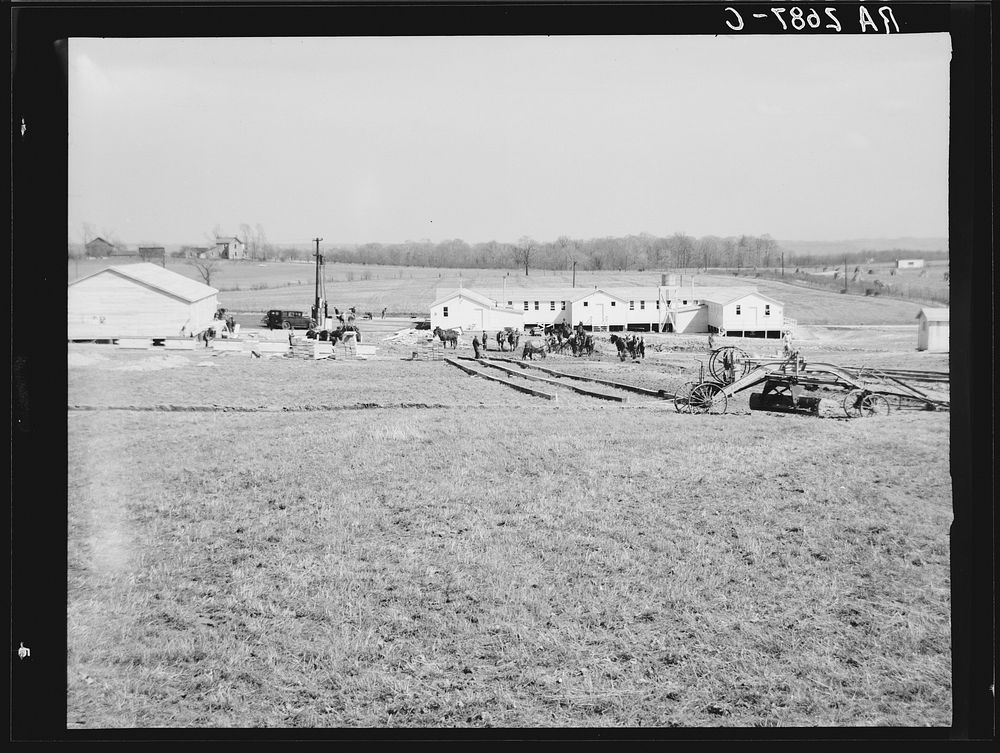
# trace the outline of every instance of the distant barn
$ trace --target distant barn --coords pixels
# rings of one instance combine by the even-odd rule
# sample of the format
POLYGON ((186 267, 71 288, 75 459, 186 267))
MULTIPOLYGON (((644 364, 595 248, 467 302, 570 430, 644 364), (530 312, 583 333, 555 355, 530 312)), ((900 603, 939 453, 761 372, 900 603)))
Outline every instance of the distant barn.
POLYGON ((204 330, 212 321, 218 306, 218 290, 152 263, 140 263, 110 266, 73 282, 68 285, 68 340, 118 339, 124 337, 157 338, 183 336, 204 330))
POLYGON ((140 247, 138 249, 140 258, 144 261, 155 262, 159 262, 161 266, 165 266, 165 247, 140 247))
POLYGON ((949 352, 950 309, 946 308, 922 308, 917 316, 918 322, 918 337, 917 350, 932 352, 949 352))
POLYGON ((924 267, 924 259, 899 259, 897 262, 897 269, 916 269, 924 267))
POLYGON ((115 246, 101 237, 97 237, 86 243, 86 255, 90 257, 96 257, 101 258, 111 256, 115 250, 115 246))

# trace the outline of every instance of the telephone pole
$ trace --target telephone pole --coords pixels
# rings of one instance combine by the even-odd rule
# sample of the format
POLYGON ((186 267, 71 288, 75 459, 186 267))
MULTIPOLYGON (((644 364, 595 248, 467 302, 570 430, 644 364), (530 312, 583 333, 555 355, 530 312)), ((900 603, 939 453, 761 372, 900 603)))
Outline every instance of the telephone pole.
POLYGON ((781 276, 784 277, 784 254, 785 253, 781 252, 781 276))
POLYGON ((847 263, 847 256, 845 253, 844 266, 844 291, 845 295, 848 291, 847 263))
POLYGON ((575 287, 576 268, 577 262, 574 258, 573 262, 572 273, 573 273, 572 282, 572 287, 576 288, 575 287))
POLYGON ((315 288, 315 300, 311 317, 315 320, 317 328, 325 326, 325 321, 327 317, 327 307, 325 299, 325 289, 321 291, 321 269, 323 265, 323 257, 319 251, 319 242, 324 239, 319 237, 312 239, 316 245, 315 255, 316 263, 315 288))

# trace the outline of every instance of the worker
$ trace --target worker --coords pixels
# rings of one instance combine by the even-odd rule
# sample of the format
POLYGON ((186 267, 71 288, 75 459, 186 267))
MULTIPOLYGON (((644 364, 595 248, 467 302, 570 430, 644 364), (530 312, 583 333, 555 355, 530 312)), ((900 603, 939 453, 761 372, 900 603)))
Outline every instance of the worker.
POLYGON ((710 352, 714 350, 715 341, 713 332, 709 332, 708 339, 708 348, 710 352))
POLYGON ((481 357, 480 350, 480 342, 478 337, 474 337, 472 343, 474 351, 475 358, 478 359, 481 357))
POLYGON ((381 312, 381 318, 384 319, 387 308, 385 307, 384 307, 381 312))

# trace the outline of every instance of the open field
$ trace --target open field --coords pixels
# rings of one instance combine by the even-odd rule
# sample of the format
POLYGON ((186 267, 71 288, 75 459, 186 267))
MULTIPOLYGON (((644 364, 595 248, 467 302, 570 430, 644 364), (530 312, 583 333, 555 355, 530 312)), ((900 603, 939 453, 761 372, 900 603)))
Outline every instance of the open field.
MULTIPOLYGON (((572 285, 573 273, 565 271, 535 270, 528 276, 516 271, 471 269, 466 270, 413 267, 390 267, 329 264, 326 269, 326 288, 330 305, 345 308, 355 305, 360 312, 371 311, 377 316, 386 307, 391 315, 426 315, 438 289, 458 287, 460 282, 467 287, 500 288, 505 285, 512 290, 526 287, 572 285)), ((695 286, 756 286, 762 293, 773 296, 785 304, 785 315, 803 324, 871 325, 876 324, 914 324, 921 304, 882 296, 876 297, 848 295, 761 278, 749 278, 723 274, 684 274, 684 281, 692 280, 695 286)), ((314 266, 306 263, 285 263, 221 262, 211 284, 220 289, 219 304, 231 311, 261 313, 273 307, 309 311, 314 299, 314 266)), ((577 271, 577 287, 600 285, 611 287, 633 285, 654 286, 660 283, 660 272, 577 271)), ((69 280, 100 270, 108 264, 109 260, 85 260, 69 266, 69 280)), ((200 279, 195 269, 181 260, 168 260, 167 268, 195 279, 200 279)))
MULTIPOLYGON (((905 413, 855 421, 761 413, 713 416, 679 415, 669 402, 637 396, 622 406, 561 391, 554 403, 530 397, 438 362, 409 362, 386 341, 372 361, 259 360, 210 352, 121 351, 111 346, 69 346, 68 727, 847 726, 947 726, 951 721, 948 527, 952 520, 947 413, 905 413)), ((640 363, 548 358, 545 365, 645 385, 666 384, 691 366, 698 342, 678 338, 640 363)), ((911 355, 889 328, 879 352, 862 350, 869 332, 851 328, 830 352, 845 361, 911 355)), ((379 322, 370 326, 390 334, 401 322, 379 322)))

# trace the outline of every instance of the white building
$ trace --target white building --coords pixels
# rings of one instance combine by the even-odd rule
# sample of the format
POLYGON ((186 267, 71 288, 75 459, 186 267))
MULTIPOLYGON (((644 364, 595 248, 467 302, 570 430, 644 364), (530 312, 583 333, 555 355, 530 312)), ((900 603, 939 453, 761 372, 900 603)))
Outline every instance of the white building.
POLYGON ((949 352, 950 308, 922 308, 917 316, 918 327, 917 350, 932 352, 949 352))
POLYGON ((212 252, 212 256, 222 259, 238 260, 247 258, 246 244, 238 238, 239 237, 216 237, 215 243, 215 247, 212 252))
POLYGON ((432 329, 436 327, 447 329, 460 327, 464 332, 477 331, 497 331, 510 326, 519 330, 524 326, 523 312, 514 308, 499 306, 495 300, 489 298, 478 292, 465 288, 460 288, 440 294, 437 300, 431 304, 430 317, 432 329))
POLYGON ((213 320, 218 304, 218 290, 155 264, 145 262, 110 266, 68 284, 68 340, 93 340, 129 337, 158 338, 188 335, 204 330, 213 320))
MULTIPOLYGON (((455 326, 484 317, 483 321, 492 321, 485 312, 490 308, 503 312, 520 314, 522 327, 543 326, 565 322, 573 326, 580 324, 592 331, 636 331, 692 333, 720 332, 742 337, 780 338, 786 325, 781 302, 757 292, 755 288, 682 286, 672 284, 659 286, 618 288, 596 286, 592 288, 524 288, 471 290, 467 289, 440 291, 431 309, 432 326, 445 326, 445 320, 455 326)), ((475 325, 471 329, 500 329, 475 325)))
POLYGON ((915 269, 924 267, 924 259, 899 259, 897 262, 897 269, 915 269))

